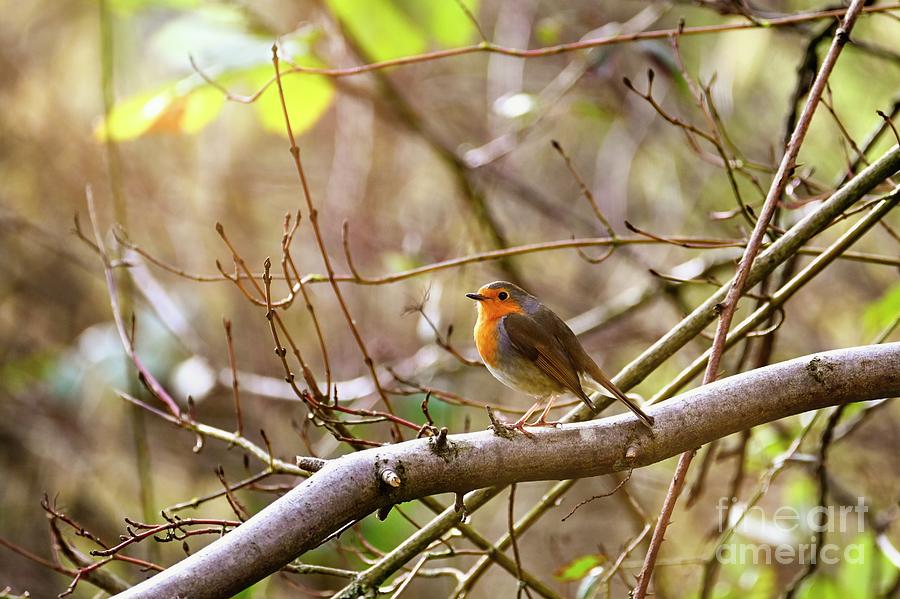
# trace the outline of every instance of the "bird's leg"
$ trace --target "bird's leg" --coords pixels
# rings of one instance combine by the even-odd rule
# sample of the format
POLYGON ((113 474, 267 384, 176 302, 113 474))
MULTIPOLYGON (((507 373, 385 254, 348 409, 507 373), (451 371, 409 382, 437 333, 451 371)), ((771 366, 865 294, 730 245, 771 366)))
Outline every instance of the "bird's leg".
POLYGON ((532 405, 521 418, 514 423, 510 425, 510 427, 524 432, 524 428, 526 425, 529 418, 536 412, 541 403, 540 399, 532 405))
MULTIPOLYGON (((538 401, 527 410, 525 414, 520 419, 513 423, 507 422, 497 419, 491 418, 495 431, 498 426, 508 430, 516 430, 528 437, 533 437, 533 435, 525 429, 526 424, 528 420, 534 413, 540 405, 541 401, 538 401)), ((489 416, 491 413, 489 409, 489 416)))
POLYGON ((547 421, 546 419, 549 412, 553 405, 554 401, 554 397, 552 396, 548 398, 546 406, 542 412, 538 420, 529 426, 535 427, 546 426, 558 426, 563 423, 556 421, 547 421))

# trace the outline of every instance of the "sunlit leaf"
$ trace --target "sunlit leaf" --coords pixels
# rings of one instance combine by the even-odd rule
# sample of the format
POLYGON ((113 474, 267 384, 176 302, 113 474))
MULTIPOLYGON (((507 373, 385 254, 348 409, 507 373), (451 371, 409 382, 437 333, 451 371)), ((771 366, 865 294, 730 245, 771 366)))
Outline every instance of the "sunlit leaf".
MULTIPOLYGON (((402 7, 411 17, 413 21, 422 25, 430 37, 440 44, 447 47, 454 47, 468 44, 476 34, 476 29, 471 19, 464 11, 456 0, 425 1, 417 0, 398 0, 398 6, 402 7)), ((473 16, 477 15, 478 9, 478 0, 459 0, 473 16)))
POLYGON ((819 574, 801 583, 800 591, 795 595, 799 599, 848 599, 837 584, 830 578, 824 575, 819 574))
MULTIPOLYGON (((876 596, 883 596, 894 581, 897 569, 890 559, 875 544, 871 533, 858 534, 851 542, 841 546, 840 563, 837 580, 844 592, 840 599, 861 599, 876 596)), ((851 530, 857 529, 856 512, 848 520, 847 528, 851 530)))
MULTIPOLYGON (((420 53, 426 48, 426 37, 406 15, 390 0, 328 0, 328 5, 362 47, 370 59, 380 61, 420 53)), ((447 1, 452 5, 452 0, 447 1)))
MULTIPOLYGON (((777 581, 773 569, 762 560, 758 563, 751 559, 756 555, 751 546, 742 545, 741 537, 732 537, 739 545, 734 549, 741 558, 722 562, 722 575, 714 587, 712 596, 716 599, 767 599, 775 595, 774 591, 777 581), (748 551, 742 551, 741 547, 749 547, 748 551)), ((698 593, 687 597, 699 597, 698 593)))
MULTIPOLYGON (((334 96, 334 89, 330 80, 323 76, 300 74, 284 74, 281 79, 292 129, 295 135, 300 134, 315 124, 329 106, 334 96)), ((284 116, 277 86, 273 82, 253 105, 263 126, 268 131, 286 135, 284 116)), ((248 79, 254 87, 260 88, 272 79, 274 72, 272 66, 262 66, 250 72, 248 79)), ((323 66, 319 62, 311 58, 298 61, 304 66, 323 66)))
MULTIPOLYGON (((726 597, 730 599, 767 599, 775 595, 774 591, 776 583, 775 575, 772 569, 762 564, 757 565, 741 564, 736 574, 735 584, 729 584, 724 588, 728 591, 723 594, 719 592, 715 593, 717 597, 726 597)), ((721 587, 717 585, 715 590, 722 591, 721 587)))
POLYGON ((154 91, 139 94, 114 105, 107 121, 101 121, 95 129, 95 135, 98 140, 111 139, 117 141, 132 140, 149 133, 188 134, 197 132, 217 116, 224 102, 223 93, 193 78, 154 91))
POLYGON ((195 133, 214 120, 219 113, 225 101, 224 93, 210 86, 203 86, 190 94, 187 98, 180 124, 181 131, 188 134, 195 133))
MULTIPOLYGON (((182 67, 192 55, 205 73, 227 87, 246 88, 251 94, 269 83, 274 73, 271 62, 271 38, 246 32, 246 21, 237 10, 226 7, 209 7, 173 20, 162 28, 153 38, 154 53, 182 67)), ((115 105, 108 122, 99 124, 94 133, 99 139, 130 140, 149 133, 192 134, 201 130, 218 116, 225 101, 224 94, 196 74, 151 92, 141 93, 115 105)), ((286 75, 283 80, 294 131, 301 134, 319 119, 334 97, 332 83, 324 77, 304 75, 286 75)), ((313 56, 311 46, 319 32, 310 27, 303 27, 278 39, 280 55, 296 64, 319 67, 324 65, 313 56)), ((285 133, 284 121, 276 87, 272 86, 253 104, 264 128, 269 131, 285 133)))
POLYGON ((562 581, 570 581, 579 580, 584 577, 594 568, 606 562, 608 558, 601 554, 588 554, 579 557, 558 569, 554 574, 554 577, 562 581))
POLYGON ((125 141, 139 137, 151 129, 155 123, 171 104, 174 94, 172 86, 161 90, 139 94, 116 104, 111 111, 107 120, 98 124, 95 130, 95 135, 99 140, 112 139, 118 141, 125 141))

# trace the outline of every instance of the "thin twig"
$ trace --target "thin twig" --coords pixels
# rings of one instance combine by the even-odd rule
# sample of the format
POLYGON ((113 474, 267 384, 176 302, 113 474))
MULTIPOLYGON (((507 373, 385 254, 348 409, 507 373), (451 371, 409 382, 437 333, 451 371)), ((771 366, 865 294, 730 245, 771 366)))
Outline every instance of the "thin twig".
POLYGON ((633 470, 629 470, 624 478, 610 491, 601 494, 595 495, 577 504, 566 516, 561 519, 563 522, 570 518, 576 511, 584 505, 598 499, 608 497, 614 494, 628 482, 632 476, 633 470))
POLYGON ((138 372, 138 378, 151 395, 162 402, 176 419, 181 418, 181 411, 177 403, 146 367, 135 352, 133 340, 127 331, 120 308, 119 297, 112 266, 103 241, 95 209, 92 188, 87 185, 86 190, 86 198, 89 214, 94 236, 95 246, 103 264, 108 296, 113 315, 114 322, 124 350, 138 372))
POLYGON ((816 477, 819 488, 817 521, 814 530, 816 534, 814 546, 816 553, 808 562, 803 570, 797 574, 791 582, 783 595, 784 599, 793 599, 802 582, 815 573, 821 560, 821 553, 825 543, 825 534, 829 527, 827 510, 828 490, 827 454, 834 437, 835 429, 847 406, 845 404, 836 407, 829 417, 826 425, 822 433, 818 451, 818 459, 816 465, 816 477))
POLYGON ((515 527, 514 512, 516 484, 511 484, 508 498, 507 521, 508 531, 513 552, 516 568, 516 573, 518 580, 517 597, 521 597, 523 592, 531 599, 530 591, 522 578, 522 564, 517 541, 515 535, 515 527))
POLYGON ((489 41, 485 33, 481 27, 476 17, 468 7, 463 0, 453 0, 470 21, 477 31, 483 42, 488 43, 489 41))
MULTIPOLYGON (((703 385, 717 380, 720 357, 725 349, 726 338, 740 297, 743 292, 752 264, 760 249, 765 234, 791 173, 815 111, 837 59, 864 4, 863 0, 853 1, 835 35, 814 83, 771 186, 764 205, 749 240, 732 285, 721 305, 718 324, 704 377, 703 385)), ((689 467, 696 450, 682 454, 661 510, 634 594, 634 599, 645 599, 655 562, 689 467)))
MULTIPOLYGON (((636 32, 584 40, 528 50, 511 48, 484 42, 474 45, 435 51, 347 68, 320 68, 295 66, 285 74, 290 72, 336 77, 346 77, 391 68, 477 53, 493 53, 528 59, 546 57, 609 45, 646 40, 667 39, 676 34, 686 36, 712 34, 730 31, 791 26, 806 22, 845 16, 849 11, 844 8, 797 14, 761 20, 757 23, 747 22, 691 27, 636 32)), ((242 97, 228 94, 228 99, 249 103, 255 101, 270 86, 277 81, 274 77, 250 96, 242 97)), ((862 12, 867 13, 889 12, 900 8, 900 4, 893 4, 865 7, 862 12)), ((195 70, 209 83, 222 89, 213 79, 205 75, 194 65, 195 70)))
POLYGON ((228 318, 223 318, 223 324, 226 334, 227 350, 230 368, 232 375, 232 391, 235 413, 237 424, 237 435, 243 436, 243 420, 241 410, 239 385, 233 341, 231 322, 228 318))
POLYGON ((206 424, 181 418, 177 418, 142 401, 122 391, 115 391, 118 396, 128 402, 136 405, 175 425, 195 433, 220 440, 229 445, 234 445, 239 447, 247 453, 265 464, 271 464, 274 468, 274 472, 304 477, 310 474, 293 464, 288 463, 278 459, 272 459, 267 452, 244 437, 206 424))
MULTIPOLYGON (((272 48, 272 59, 286 130, 290 143, 290 150, 300 181, 315 239, 333 291, 339 305, 363 358, 379 396, 391 414, 395 413, 390 399, 382 387, 376 371, 374 363, 368 351, 365 343, 350 312, 340 288, 335 280, 335 275, 331 262, 318 222, 318 212, 313 203, 311 194, 300 156, 300 150, 297 144, 291 124, 281 78, 277 43, 272 48)), ((402 434, 397 423, 393 422, 392 430, 396 440, 402 440, 402 434)))
POLYGON ((274 474, 268 468, 260 472, 231 485, 224 489, 203 495, 184 502, 177 503, 167 507, 161 511, 165 514, 171 514, 189 508, 197 508, 202 504, 225 495, 226 491, 234 491, 248 486, 252 487, 256 483, 274 474))

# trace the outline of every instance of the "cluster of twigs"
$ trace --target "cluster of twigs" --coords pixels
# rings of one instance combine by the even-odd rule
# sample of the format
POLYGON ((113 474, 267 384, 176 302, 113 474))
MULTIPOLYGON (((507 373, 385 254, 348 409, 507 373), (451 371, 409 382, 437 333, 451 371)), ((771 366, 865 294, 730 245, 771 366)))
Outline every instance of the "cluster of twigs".
MULTIPOLYGON (((54 549, 52 562, 0 539, 10 549, 72 579, 63 596, 83 580, 114 594, 129 585, 103 568, 113 561, 127 562, 148 573, 164 567, 126 554, 141 541, 180 542, 189 554, 188 537, 226 534, 252 515, 235 494, 244 488, 279 494, 293 485, 262 485, 271 476, 309 477, 319 466, 309 426, 356 450, 426 436, 445 443, 448 431, 428 410, 431 399, 481 411, 486 403, 417 382, 417 371, 403 372, 403 360, 391 365, 377 364, 345 298, 341 285, 385 285, 479 262, 504 260, 530 253, 576 249, 580 257, 594 265, 610 258, 619 248, 660 243, 698 251, 731 248, 744 252, 729 290, 715 305, 720 321, 711 347, 652 398, 651 403, 671 397, 705 369, 704 383, 716 380, 724 352, 740 343, 743 350, 732 371, 765 366, 771 357, 773 339, 785 319, 784 305, 792 295, 837 258, 900 267, 896 254, 874 255, 847 251, 851 244, 877 223, 896 240, 898 235, 881 219, 896 204, 896 197, 879 197, 822 224, 820 231, 863 212, 852 227, 826 248, 808 246, 807 239, 793 249, 778 283, 769 274, 753 292, 747 284, 757 255, 791 234, 790 212, 779 220, 775 215, 825 198, 856 175, 874 145, 887 134, 899 138, 893 123, 899 104, 883 114, 871 135, 860 144, 850 136, 828 96, 828 75, 859 13, 895 11, 897 4, 865 7, 858 0, 848 9, 764 18, 747 13, 743 23, 630 33, 533 50, 515 50, 484 41, 478 45, 348 68, 320 69, 292 66, 285 72, 275 45, 272 81, 250 97, 237 97, 201 72, 230 99, 252 103, 272 83, 279 90, 293 162, 303 198, 303 208, 284 217, 277 265, 268 257, 260 268, 250 266, 220 223, 215 228, 232 260, 230 269, 217 261, 218 274, 193 274, 160 259, 115 229, 116 247, 163 270, 196 282, 228 281, 264 316, 289 393, 306 407, 308 417, 299 428, 309 457, 295 462, 278 459, 264 430, 261 446, 248 438, 230 321, 224 320, 235 420, 234 433, 198 421, 192 398, 175 399, 145 366, 135 348, 139 324, 121 308, 117 276, 135 265, 108 249, 89 188, 86 196, 92 231, 85 233, 76 217, 75 232, 101 259, 117 333, 150 402, 119 390, 119 397, 196 436, 195 451, 202 451, 206 439, 217 439, 263 465, 258 473, 232 483, 217 469, 222 489, 164 509, 159 525, 126 519, 126 533, 113 545, 90 533, 45 498, 54 549), (403 271, 372 276, 360 273, 353 258, 349 226, 343 224, 343 250, 349 273, 337 273, 326 246, 320 220, 288 114, 281 77, 290 72, 342 77, 368 73, 379 76, 384 69, 480 52, 532 58, 645 39, 667 39, 694 101, 701 123, 674 113, 654 96, 652 69, 643 87, 626 80, 624 85, 684 135, 691 153, 724 170, 736 208, 710 215, 715 222, 738 218, 753 233, 726 238, 667 235, 627 224, 632 236, 618 236, 560 143, 552 142, 606 236, 541 242, 515 247, 500 247, 403 271), (728 133, 713 101, 713 80, 698 83, 685 68, 678 45, 681 37, 760 27, 785 27, 843 16, 822 67, 812 66, 813 83, 799 95, 808 97, 801 116, 788 118, 793 132, 780 164, 748 159, 728 133), (355 398, 343 398, 343 383, 335 379, 324 331, 308 286, 328 284, 364 366, 372 393, 355 398), (825 105, 841 136, 847 165, 846 175, 834 184, 818 181, 812 169, 796 167, 796 159, 815 107, 825 105), (282 314, 301 303, 314 331, 320 373, 282 314), (305 271, 296 258, 293 246, 305 214, 324 274, 305 271), (237 519, 181 518, 175 513, 224 496, 237 519), (397 415, 392 398, 424 394, 420 422, 397 415), (756 302, 755 311, 734 328, 730 322, 742 295, 756 302), (63 531, 93 545, 88 555, 81 553, 63 531), (793 265, 798 254, 815 258, 796 274, 793 265), (599 258, 586 255, 583 248, 605 248, 599 258), (283 296, 277 296, 275 286, 284 286, 283 296)), ((400 507, 393 508, 416 527, 415 541, 384 553, 367 542, 352 522, 333 536, 339 551, 350 553, 368 566, 362 573, 295 562, 283 569, 285 573, 324 575, 352 581, 341 596, 367 585, 398 597, 416 577, 448 576, 456 580, 455 596, 470 592, 491 566, 498 565, 518 580, 521 594, 557 597, 557 592, 522 565, 517 539, 562 500, 575 481, 559 482, 517 521, 514 516, 515 484, 508 493, 508 532, 493 542, 453 515, 461 507, 470 514, 500 494, 501 488, 486 489, 457 500, 456 510, 430 498, 420 501, 438 515, 431 523, 417 524, 400 507), (465 555, 479 558, 466 572, 453 567, 427 567, 433 562, 465 555), (475 548, 459 546, 463 537, 475 548)), ((613 494, 635 517, 639 530, 622 544, 595 587, 608 595, 615 576, 639 598, 647 593, 663 537, 694 452, 683 456, 658 519, 626 485, 631 475, 615 478, 613 491, 587 501, 613 494), (628 558, 643 544, 649 545, 636 583, 625 571, 639 566, 628 558)), ((702 559, 702 597, 708 597, 718 577, 715 549, 727 541, 748 509, 761 499, 777 474, 792 462, 819 420, 813 417, 783 455, 773 460, 744 504, 744 510, 714 541, 708 558, 702 559)), ((829 499, 829 477, 826 462, 828 448, 880 407, 868 406, 853 423, 841 423, 842 408, 832 412, 820 436, 814 472, 822 505, 829 499)), ((624 311, 635 310, 661 289, 676 290, 687 284, 722 286, 713 274, 729 261, 719 259, 687 277, 650 272, 657 277, 624 311)), ((451 344, 452 327, 441 331, 419 303, 412 308, 431 326, 446 366, 480 367, 471 352, 451 344)), ((728 453, 734 464, 729 486, 731 496, 738 497, 746 477, 747 450, 752 431, 745 431, 728 453)), ((687 503, 694 505, 724 448, 714 445, 706 451, 687 503)), ((816 570, 814 564, 799 574, 787 595, 816 570)), ((563 418, 573 422, 587 416, 576 408, 563 418)), ((648 374, 647 370, 624 386, 629 387, 648 374)), ((456 169, 466 169, 462 161, 450 159, 456 169)), ((889 180, 895 169, 868 188, 889 180)), ((600 317, 586 328, 595 328, 606 320, 600 317)))

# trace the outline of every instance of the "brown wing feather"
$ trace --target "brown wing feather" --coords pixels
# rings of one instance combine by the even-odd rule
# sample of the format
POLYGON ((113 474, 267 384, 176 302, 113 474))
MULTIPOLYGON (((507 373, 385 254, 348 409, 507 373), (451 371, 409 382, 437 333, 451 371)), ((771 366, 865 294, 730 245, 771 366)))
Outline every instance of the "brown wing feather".
POLYGON ((578 372, 584 372, 614 396, 621 401, 648 427, 652 428, 655 419, 646 413, 620 390, 604 373, 582 346, 575 335, 562 319, 550 310, 544 308, 535 315, 536 323, 546 330, 552 331, 554 336, 560 341, 561 346, 571 348, 569 352, 569 358, 578 372))
POLYGON ((523 355, 532 360, 542 372, 581 399, 593 410, 594 406, 581 386, 578 371, 558 339, 549 333, 530 316, 516 312, 505 317, 503 323, 507 334, 511 342, 523 355))

